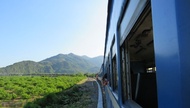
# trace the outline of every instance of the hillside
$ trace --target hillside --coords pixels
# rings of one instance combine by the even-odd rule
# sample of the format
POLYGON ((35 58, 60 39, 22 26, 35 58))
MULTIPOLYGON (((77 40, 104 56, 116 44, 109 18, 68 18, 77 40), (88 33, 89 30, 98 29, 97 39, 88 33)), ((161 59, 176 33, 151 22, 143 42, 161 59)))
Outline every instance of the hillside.
POLYGON ((92 58, 85 56, 79 56, 72 53, 68 54, 59 54, 55 56, 45 59, 39 62, 29 61, 24 61, 15 63, 6 67, 0 68, 0 74, 29 74, 48 73, 66 73, 70 74, 80 72, 86 73, 88 72, 93 73, 97 73, 99 70, 102 62, 103 56, 100 56, 92 58))

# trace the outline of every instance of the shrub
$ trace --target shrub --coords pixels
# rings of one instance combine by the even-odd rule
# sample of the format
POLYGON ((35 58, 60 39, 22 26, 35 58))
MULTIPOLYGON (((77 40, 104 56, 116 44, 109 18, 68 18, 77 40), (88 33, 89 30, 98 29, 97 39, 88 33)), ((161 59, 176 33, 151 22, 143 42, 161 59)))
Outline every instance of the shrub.
POLYGON ((16 99, 18 97, 17 94, 13 93, 12 94, 12 99, 16 99))
POLYGON ((24 93, 20 95, 22 96, 21 97, 24 99, 29 99, 31 96, 25 93, 24 93))
POLYGON ((24 108, 42 108, 40 106, 31 102, 28 102, 25 106, 24 104, 24 108))

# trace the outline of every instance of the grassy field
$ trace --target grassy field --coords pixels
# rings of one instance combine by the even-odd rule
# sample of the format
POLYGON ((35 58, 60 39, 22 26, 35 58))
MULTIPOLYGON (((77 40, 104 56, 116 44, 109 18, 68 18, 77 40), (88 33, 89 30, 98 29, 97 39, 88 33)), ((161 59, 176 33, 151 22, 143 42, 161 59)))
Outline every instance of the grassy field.
MULTIPOLYGON (((38 105, 36 104, 31 104, 38 101, 42 102, 46 99, 50 99, 50 100, 47 101, 51 101, 53 102, 56 98, 60 98, 56 96, 56 95, 65 91, 66 93, 66 94, 70 94, 68 93, 66 92, 71 87, 73 87, 73 92, 72 90, 73 94, 78 88, 78 86, 74 87, 73 86, 79 82, 80 81, 87 78, 86 77, 81 75, 79 76, 59 76, 55 77, 39 76, 1 76, 0 79, 0 103, 1 103, 0 107, 22 107, 25 105, 26 108, 27 106, 24 104, 30 105, 38 105), (51 96, 52 97, 51 99, 49 97, 51 96)), ((63 97, 65 97, 64 101, 67 103, 68 98, 64 93, 63 97)), ((80 93, 76 95, 79 95, 80 97, 80 93)))
POLYGON ((42 98, 38 99, 32 102, 29 102, 23 107, 28 108, 97 108, 98 93, 97 89, 97 85, 95 81, 90 78, 83 80, 79 83, 71 88, 67 90, 56 93, 52 93, 42 98))

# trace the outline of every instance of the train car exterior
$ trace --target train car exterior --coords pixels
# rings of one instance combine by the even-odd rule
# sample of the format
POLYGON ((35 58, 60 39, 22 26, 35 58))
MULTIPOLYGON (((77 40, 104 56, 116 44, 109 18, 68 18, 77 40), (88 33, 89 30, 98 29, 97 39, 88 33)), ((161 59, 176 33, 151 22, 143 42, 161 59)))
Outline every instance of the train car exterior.
POLYGON ((107 108, 145 108, 190 108, 190 68, 190 51, 188 47, 190 46, 190 1, 188 0, 108 0, 108 9, 106 33, 105 43, 104 58, 101 70, 98 76, 108 80, 108 84, 105 86, 106 102, 107 108))

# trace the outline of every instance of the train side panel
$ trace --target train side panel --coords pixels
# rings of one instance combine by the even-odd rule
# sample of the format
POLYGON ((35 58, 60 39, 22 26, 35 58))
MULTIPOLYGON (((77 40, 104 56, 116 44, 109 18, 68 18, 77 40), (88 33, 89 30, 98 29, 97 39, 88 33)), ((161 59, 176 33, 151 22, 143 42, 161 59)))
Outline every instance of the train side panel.
POLYGON ((121 107, 130 108, 163 108, 167 107, 178 108, 186 108, 190 107, 189 99, 190 101, 190 58, 189 60, 190 51, 188 47, 190 46, 190 20, 190 0, 166 0, 168 1, 160 0, 109 0, 105 44, 103 64, 99 76, 100 80, 109 80, 104 87, 106 96, 106 103, 108 108, 117 108, 121 107))
POLYGON ((188 47, 190 46, 190 20, 189 22, 190 16, 190 1, 188 0, 170 0, 164 1, 152 0, 153 19, 155 43, 155 51, 157 70, 158 93, 158 97, 159 107, 161 108, 165 107, 176 108, 186 108, 190 107, 190 103, 188 102, 190 98, 190 71, 189 73, 190 67, 190 58, 189 60, 190 51, 188 47))

